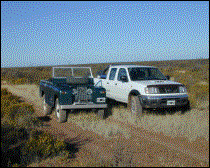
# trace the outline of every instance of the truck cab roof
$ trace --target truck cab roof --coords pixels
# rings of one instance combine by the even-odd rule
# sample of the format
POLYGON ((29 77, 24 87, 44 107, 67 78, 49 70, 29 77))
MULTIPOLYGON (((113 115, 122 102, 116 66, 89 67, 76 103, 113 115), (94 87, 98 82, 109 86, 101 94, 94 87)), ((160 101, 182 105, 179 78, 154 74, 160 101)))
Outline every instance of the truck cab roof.
POLYGON ((141 65, 129 64, 113 64, 109 66, 112 68, 114 67, 119 68, 119 67, 122 68, 126 68, 139 67, 146 67, 144 68, 149 67, 155 67, 153 66, 145 66, 141 65))

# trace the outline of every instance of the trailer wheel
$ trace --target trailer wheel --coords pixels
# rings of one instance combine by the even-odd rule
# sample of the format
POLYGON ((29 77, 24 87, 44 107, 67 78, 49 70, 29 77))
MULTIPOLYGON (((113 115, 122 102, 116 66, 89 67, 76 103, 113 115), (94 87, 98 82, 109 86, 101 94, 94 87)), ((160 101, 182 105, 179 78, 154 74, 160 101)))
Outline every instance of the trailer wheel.
POLYGON ((44 116, 50 115, 52 111, 51 112, 52 108, 46 103, 46 97, 44 93, 42 100, 43 98, 42 103, 43 101, 43 112, 44 116))
POLYGON ((57 122, 61 123, 66 122, 67 118, 66 115, 66 111, 60 108, 60 106, 58 98, 57 97, 55 104, 55 111, 54 109, 55 113, 55 117, 57 121, 57 122))

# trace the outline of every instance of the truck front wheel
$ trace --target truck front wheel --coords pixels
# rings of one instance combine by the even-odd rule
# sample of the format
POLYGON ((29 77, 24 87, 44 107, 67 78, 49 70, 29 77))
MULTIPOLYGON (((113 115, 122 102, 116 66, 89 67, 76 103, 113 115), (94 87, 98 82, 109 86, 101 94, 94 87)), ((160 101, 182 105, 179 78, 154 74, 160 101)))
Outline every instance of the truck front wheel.
POLYGON ((140 117, 143 115, 143 107, 142 107, 138 96, 136 96, 132 95, 130 98, 129 106, 132 116, 137 117, 137 116, 140 117))
POLYGON ((100 119, 104 119, 105 117, 105 109, 98 109, 97 112, 97 114, 100 119))
POLYGON ((51 114, 51 110, 52 110, 50 106, 46 103, 46 97, 44 93, 43 97, 43 101, 42 99, 43 105, 43 112, 44 116, 50 115, 51 114))
POLYGON ((55 104, 55 111, 54 109, 55 113, 55 117, 57 121, 57 122, 61 123, 65 122, 67 118, 66 117, 66 111, 60 108, 60 106, 58 98, 57 97, 55 104))

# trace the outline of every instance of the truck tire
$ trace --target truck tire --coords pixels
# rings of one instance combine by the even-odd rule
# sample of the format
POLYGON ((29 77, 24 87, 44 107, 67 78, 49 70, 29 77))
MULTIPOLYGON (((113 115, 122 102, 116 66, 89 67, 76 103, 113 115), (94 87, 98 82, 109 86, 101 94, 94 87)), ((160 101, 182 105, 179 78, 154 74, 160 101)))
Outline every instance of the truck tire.
POLYGON ((105 117, 105 109, 98 109, 97 112, 97 114, 100 119, 104 119, 105 117))
POLYGON ((55 117, 57 121, 57 122, 61 123, 66 122, 67 118, 66 115, 66 111, 62 109, 60 109, 60 106, 58 98, 57 98, 55 102, 55 110, 54 111, 55 117))
POLYGON ((52 108, 46 103, 46 97, 44 93, 43 97, 43 101, 42 99, 43 105, 43 112, 44 116, 50 115, 51 113, 52 108))
POLYGON ((185 114, 187 112, 191 110, 190 104, 189 100, 188 103, 184 106, 181 107, 181 114, 185 114))
POLYGON ((143 113, 143 107, 142 107, 138 96, 136 96, 132 95, 130 99, 130 106, 129 104, 130 108, 130 109, 132 116, 137 117, 142 117, 143 113))

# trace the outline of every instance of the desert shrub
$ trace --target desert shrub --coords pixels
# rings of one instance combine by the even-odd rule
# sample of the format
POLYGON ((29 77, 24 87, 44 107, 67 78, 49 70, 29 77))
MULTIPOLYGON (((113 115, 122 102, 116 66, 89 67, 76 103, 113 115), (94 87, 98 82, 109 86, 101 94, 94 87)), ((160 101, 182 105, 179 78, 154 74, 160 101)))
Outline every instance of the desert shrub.
POLYGON ((209 96, 209 84, 205 82, 200 82, 198 83, 197 83, 191 86, 190 91, 191 89, 191 91, 194 95, 196 99, 202 100, 206 100, 209 96))
POLYGON ((13 100, 17 102, 19 102, 20 98, 20 97, 14 95, 6 89, 1 89, 1 99, 8 99, 9 101, 13 101, 13 100))
POLYGON ((1 164, 3 167, 7 166, 11 166, 15 163, 19 164, 20 162, 20 155, 19 150, 22 144, 23 145, 25 141, 26 139, 27 141, 28 135, 29 135, 27 130, 24 128, 17 128, 11 125, 9 125, 1 124, 1 149, 2 153, 1 158, 2 161, 1 164))
MULTIPOLYGON (((66 151, 65 152, 65 158, 69 152, 65 150, 67 144, 62 140, 56 139, 51 135, 45 132, 37 131, 34 127, 30 127, 38 120, 34 116, 34 110, 33 106, 28 104, 24 102, 19 101, 20 98, 16 96, 11 93, 6 89, 1 89, 1 115, 4 117, 1 121, 1 149, 5 154, 12 145, 19 145, 19 141, 22 145, 20 150, 21 152, 21 161, 22 161, 21 165, 25 165, 32 160, 29 160, 35 156, 37 156, 41 158, 45 158, 53 154, 57 154, 62 151, 66 151)), ((18 166, 20 164, 12 161, 11 165, 18 166)), ((12 153, 10 158, 14 157, 12 153)), ((7 159, 9 163, 10 159, 7 159)))
POLYGON ((15 82, 14 80, 14 84, 20 85, 21 84, 25 84, 29 83, 29 82, 28 78, 24 77, 22 78, 18 78, 15 82))
POLYGON ((188 96, 189 94, 190 107, 192 108, 196 108, 197 106, 197 100, 195 96, 195 94, 193 94, 189 93, 188 96))
POLYGON ((202 69, 201 68, 200 66, 196 66, 192 68, 191 71, 194 72, 198 72, 202 69))
POLYGON ((190 91, 190 86, 196 83, 197 82, 196 79, 193 78, 192 74, 188 71, 184 72, 186 73, 181 73, 177 71, 175 71, 172 76, 173 76, 175 81, 181 83, 185 85, 189 93, 190 91))
POLYGON ((173 76, 175 80, 176 81, 181 83, 185 85, 187 89, 189 96, 190 104, 192 108, 196 108, 198 103, 203 103, 200 101, 202 101, 206 100, 209 96, 209 86, 207 82, 209 81, 209 78, 207 72, 208 66, 206 65, 204 65, 200 67, 194 67, 189 69, 184 72, 186 73, 180 73, 180 71, 174 71, 173 76))
POLYGON ((1 96, 4 96, 9 94, 10 92, 5 88, 1 88, 1 96))
POLYGON ((20 103, 16 104, 12 104, 6 108, 6 113, 4 113, 5 120, 7 123, 16 127, 28 127, 33 124, 33 117, 34 111, 33 106, 26 103, 20 103))
POLYGON ((9 106, 15 104, 19 103, 20 98, 17 96, 13 95, 6 89, 1 89, 1 117, 4 117, 5 114, 9 115, 9 111, 10 112, 8 108, 9 106))
POLYGON ((171 67, 164 67, 166 68, 161 68, 160 71, 166 76, 172 76, 174 69, 171 67))
POLYGON ((29 139, 26 143, 21 152, 23 156, 23 160, 27 162, 27 160, 30 160, 35 157, 45 158, 51 155, 60 154, 58 153, 66 149, 66 143, 62 140, 54 139, 53 136, 45 132, 36 130, 31 132, 31 135, 29 139))
POLYGON ((16 128, 10 125, 3 125, 1 128, 1 140, 2 146, 1 146, 4 150, 2 151, 6 151, 10 145, 16 144, 18 141, 22 140, 27 139, 28 135, 28 133, 26 129, 22 128, 16 128))
POLYGON ((14 104, 10 105, 8 109, 9 109, 10 113, 9 116, 13 119, 17 118, 23 115, 28 115, 28 114, 32 115, 34 112, 33 106, 23 102, 24 103, 14 104))

